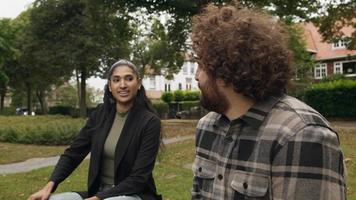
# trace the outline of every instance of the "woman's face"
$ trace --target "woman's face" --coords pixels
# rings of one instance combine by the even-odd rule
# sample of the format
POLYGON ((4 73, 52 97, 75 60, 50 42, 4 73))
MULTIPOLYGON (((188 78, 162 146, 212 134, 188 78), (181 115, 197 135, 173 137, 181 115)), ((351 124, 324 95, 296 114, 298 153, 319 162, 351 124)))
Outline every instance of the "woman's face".
POLYGON ((111 92, 117 103, 118 104, 125 107, 131 107, 139 89, 140 89, 141 85, 141 81, 139 80, 137 76, 131 68, 125 65, 121 65, 123 66, 118 66, 114 69, 109 81, 109 88, 111 92))

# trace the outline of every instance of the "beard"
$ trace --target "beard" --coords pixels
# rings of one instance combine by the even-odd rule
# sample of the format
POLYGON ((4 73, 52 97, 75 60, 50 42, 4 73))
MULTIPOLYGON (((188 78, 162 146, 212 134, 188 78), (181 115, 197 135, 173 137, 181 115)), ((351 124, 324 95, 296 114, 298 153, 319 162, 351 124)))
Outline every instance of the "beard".
POLYGON ((226 96, 221 92, 217 86, 218 85, 214 82, 213 84, 209 85, 208 84, 202 85, 200 84, 198 85, 201 91, 200 101, 202 106, 203 107, 208 110, 211 111, 218 112, 216 113, 222 114, 226 112, 229 106, 229 102, 227 100, 226 96))

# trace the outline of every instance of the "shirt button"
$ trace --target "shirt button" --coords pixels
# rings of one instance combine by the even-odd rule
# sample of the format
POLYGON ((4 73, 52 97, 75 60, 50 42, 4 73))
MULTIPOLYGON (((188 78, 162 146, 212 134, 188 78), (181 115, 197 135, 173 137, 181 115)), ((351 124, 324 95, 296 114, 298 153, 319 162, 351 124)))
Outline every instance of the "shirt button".
POLYGON ((222 180, 223 179, 223 175, 219 174, 218 177, 219 180, 222 180))
POLYGON ((246 189, 248 188, 248 185, 245 181, 243 184, 243 188, 246 189))
POLYGON ((202 172, 202 167, 199 167, 198 170, 200 172, 202 172))

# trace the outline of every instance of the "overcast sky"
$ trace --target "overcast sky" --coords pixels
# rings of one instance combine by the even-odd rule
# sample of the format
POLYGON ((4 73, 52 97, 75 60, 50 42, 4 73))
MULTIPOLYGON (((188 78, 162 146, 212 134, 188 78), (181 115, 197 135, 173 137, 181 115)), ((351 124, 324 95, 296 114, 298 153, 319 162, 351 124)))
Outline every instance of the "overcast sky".
POLYGON ((17 17, 22 11, 26 10, 29 5, 35 1, 33 0, 0 0, 0 17, 13 18, 17 17))

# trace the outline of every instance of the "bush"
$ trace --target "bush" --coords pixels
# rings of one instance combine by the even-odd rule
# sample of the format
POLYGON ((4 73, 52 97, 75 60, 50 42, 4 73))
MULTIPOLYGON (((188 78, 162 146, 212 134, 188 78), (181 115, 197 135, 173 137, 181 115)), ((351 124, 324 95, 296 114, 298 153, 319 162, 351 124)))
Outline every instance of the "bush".
POLYGON ((29 144, 48 145, 68 145, 77 134, 84 124, 85 120, 80 118, 76 119, 69 117, 60 116, 20 116, 4 117, 0 117, 0 124, 2 124, 0 127, 0 141, 4 142, 19 143, 29 144))
POLYGON ((14 107, 5 107, 4 106, 3 111, 0 112, 0 115, 8 116, 12 115, 16 115, 16 108, 14 107))
POLYGON ((70 116, 74 115, 75 111, 75 108, 74 108, 70 106, 53 106, 55 107, 50 107, 49 110, 49 114, 56 115, 56 114, 65 115, 70 115, 70 116))
POLYGON ((174 101, 174 94, 171 92, 164 92, 161 97, 161 100, 165 102, 165 103, 169 103, 173 101, 174 101))
POLYGON ((195 107, 200 107, 200 101, 184 101, 180 103, 180 109, 183 110, 189 110, 195 107))
POLYGON ((200 92, 198 91, 186 91, 185 94, 184 101, 196 101, 200 99, 200 92))
POLYGON ((155 108, 161 119, 162 118, 167 118, 168 113, 169 109, 169 108, 168 104, 162 101, 156 101, 152 102, 153 107, 155 108))
POLYGON ((306 91, 304 98, 305 102, 314 108, 318 111, 323 115, 327 117, 356 117, 356 80, 337 80, 335 81, 316 84, 306 91))
POLYGON ((173 92, 174 96, 174 101, 179 102, 184 100, 185 96, 185 92, 181 90, 177 90, 173 92))

